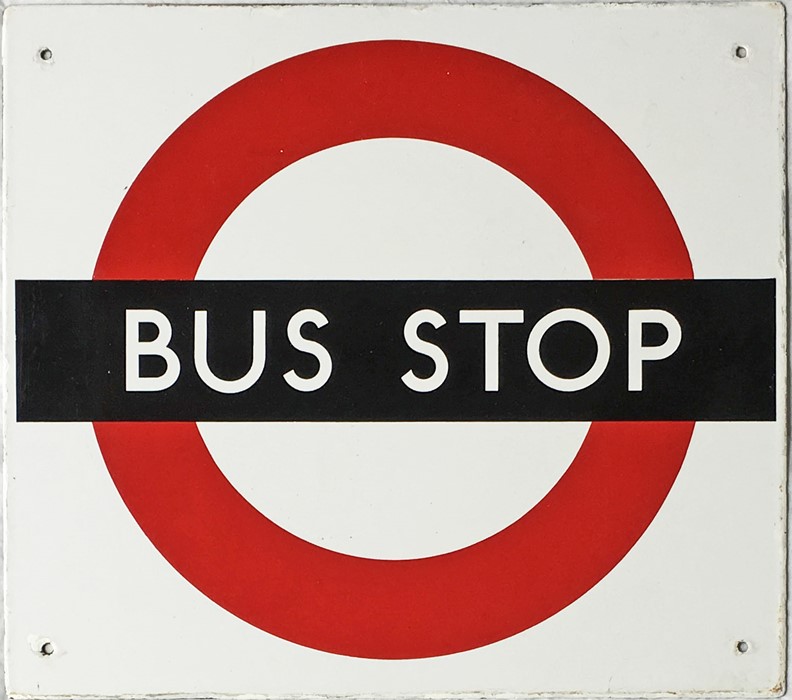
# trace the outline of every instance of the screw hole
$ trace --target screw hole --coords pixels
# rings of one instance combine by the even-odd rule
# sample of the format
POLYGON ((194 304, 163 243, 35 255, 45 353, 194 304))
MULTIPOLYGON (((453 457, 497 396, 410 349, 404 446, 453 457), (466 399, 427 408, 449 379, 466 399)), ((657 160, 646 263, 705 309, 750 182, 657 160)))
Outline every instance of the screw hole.
POLYGON ((748 50, 745 46, 739 45, 734 48, 734 56, 739 59, 743 59, 747 58, 748 54, 748 50))
POLYGON ((47 641, 42 644, 39 651, 42 656, 50 656, 54 654, 55 650, 54 646, 51 642, 47 641))
POLYGON ((40 59, 46 62, 50 61, 52 59, 53 55, 52 51, 47 47, 40 49, 38 54, 40 59))
POLYGON ((743 640, 741 640, 736 643, 735 647, 738 654, 744 654, 749 651, 750 647, 748 643, 743 640))

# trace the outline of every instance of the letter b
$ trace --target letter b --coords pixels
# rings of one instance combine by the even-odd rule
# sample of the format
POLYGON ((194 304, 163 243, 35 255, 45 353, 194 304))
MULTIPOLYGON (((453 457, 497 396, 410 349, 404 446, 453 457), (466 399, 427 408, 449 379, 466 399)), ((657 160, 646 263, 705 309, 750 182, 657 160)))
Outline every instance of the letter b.
POLYGON ((172 337, 172 327, 167 317, 162 313, 153 309, 126 309, 125 363, 126 371, 126 391, 162 391, 173 385, 180 375, 180 362, 178 356, 168 345, 172 337), (140 365, 139 358, 144 355, 163 357, 166 363, 166 370, 162 375, 154 377, 144 377, 140 375, 140 365), (150 323, 156 326, 158 330, 157 337, 150 341, 140 341, 140 325, 144 323, 150 323))

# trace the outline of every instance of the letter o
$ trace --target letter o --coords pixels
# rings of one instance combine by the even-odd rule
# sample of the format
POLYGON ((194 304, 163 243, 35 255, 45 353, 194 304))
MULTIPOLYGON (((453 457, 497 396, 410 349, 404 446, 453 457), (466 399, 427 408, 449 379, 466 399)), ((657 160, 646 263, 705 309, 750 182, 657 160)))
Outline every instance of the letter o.
POLYGON ((547 386, 558 391, 569 392, 578 391, 589 387, 601 377, 607 366, 610 358, 611 348, 608 334, 603 326, 594 316, 580 309, 572 308, 564 308, 550 312, 538 321, 529 334, 527 345, 527 355, 529 366, 538 379, 547 386), (591 332, 596 342, 597 352, 593 365, 581 376, 573 378, 560 377, 550 372, 543 363, 540 351, 540 344, 546 332, 553 326, 562 322, 573 322, 581 324, 591 332))

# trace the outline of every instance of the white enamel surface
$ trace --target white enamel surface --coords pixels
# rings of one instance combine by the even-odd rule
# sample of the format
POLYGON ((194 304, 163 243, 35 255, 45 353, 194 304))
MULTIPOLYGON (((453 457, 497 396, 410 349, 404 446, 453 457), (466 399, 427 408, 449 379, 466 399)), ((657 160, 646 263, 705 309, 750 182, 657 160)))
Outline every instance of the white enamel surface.
MULTIPOLYGON (((677 483, 656 520, 621 564, 587 594, 545 623, 493 646, 443 658, 395 662, 342 658, 286 643, 241 622, 196 591, 153 549, 114 490, 89 425, 14 423, 13 343, 6 343, 7 682, 13 695, 245 694, 590 693, 769 693, 781 678, 784 503, 784 423, 699 424, 677 483), (31 650, 42 639, 52 640, 56 654, 45 658, 31 650), (740 638, 751 644, 746 655, 733 652, 740 638)), ((372 38, 409 38, 445 42, 488 52, 539 73, 587 105, 622 137, 653 176, 679 222, 699 277, 778 277, 783 285, 782 14, 778 5, 745 3, 729 6, 576 7, 278 8, 16 7, 5 15, 5 338, 13 338, 13 279, 89 279, 104 233, 126 189, 154 150, 187 116, 228 85, 274 61, 321 46, 372 38), (48 65, 35 58, 42 45, 54 51, 48 65), (733 58, 736 43, 749 48, 746 60, 733 58)), ((201 277, 513 277, 585 277, 586 267, 560 222, 535 195, 496 167, 453 149, 389 141, 335 149, 297 164, 257 190, 226 223, 201 268, 201 277), (326 272, 323 263, 333 253, 314 244, 321 231, 349 231, 344 254, 326 272), (428 241, 430 253, 419 261, 404 260, 393 246, 396 234, 428 241), (359 178, 359 166, 386 156, 397 159, 379 177, 359 178), (483 268, 481 229, 498 255, 483 268), (314 207, 294 206, 301 219, 285 218, 289 202, 303 203, 309 190, 314 207), (396 206, 407 199, 419 208, 414 217, 396 206), (351 170, 352 185, 336 181, 339 170, 351 170)), ((537 502, 566 468, 586 425, 441 427, 430 437, 426 426, 364 426, 351 445, 344 426, 311 426, 293 447, 294 426, 203 425, 201 431, 221 468, 252 504, 298 535, 340 551, 398 558, 446 551, 491 535, 537 502), (337 484, 317 467, 315 440, 324 439, 337 484), (382 439, 397 447, 372 470, 368 468, 382 439), (480 467, 485 450, 497 456, 487 471, 480 467), (257 457, 264 440, 274 460, 257 457), (392 527, 399 514, 408 526, 392 527)), ((785 385, 784 350, 779 352, 779 386, 785 385)))
MULTIPOLYGON (((349 144, 309 156, 279 173, 251 194, 223 225, 200 266, 198 279, 590 279, 588 268, 570 233, 550 208, 530 188, 503 169, 475 155, 440 144, 406 139, 385 139, 349 144)), ((216 462, 235 487, 264 514, 299 537, 336 551, 373 558, 403 559, 429 556, 461 548, 490 536, 518 519, 549 491, 575 456, 588 427, 586 423, 526 424, 332 424, 202 423, 199 428, 216 462)))

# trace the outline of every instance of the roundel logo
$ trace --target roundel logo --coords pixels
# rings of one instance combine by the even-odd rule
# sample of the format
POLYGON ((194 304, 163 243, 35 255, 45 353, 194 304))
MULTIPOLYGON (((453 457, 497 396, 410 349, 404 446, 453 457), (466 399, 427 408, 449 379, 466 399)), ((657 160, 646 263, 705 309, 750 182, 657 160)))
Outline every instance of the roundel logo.
POLYGON ((19 341, 18 412, 21 420, 90 420, 114 483, 134 518, 163 557, 190 583, 232 614, 273 635, 320 651, 376 659, 409 659, 452 654, 494 643, 538 625, 588 592, 626 556, 658 513, 680 470, 697 420, 773 420, 775 409, 772 280, 694 280, 690 256, 671 211, 649 173, 609 126, 563 90, 522 67, 469 49, 414 41, 372 41, 327 47, 274 64, 238 82, 201 107, 162 144, 131 185, 107 232, 90 283, 18 283, 18 323, 37 329, 27 316, 50 313, 57 326, 59 306, 46 300, 77 294, 91 324, 73 318, 63 332, 93 339, 90 363, 81 343, 61 341, 67 361, 39 380, 26 370, 35 348, 51 342, 30 332, 19 341), (418 139, 463 149, 503 168, 536 192, 567 226, 592 272, 592 281, 193 281, 207 250, 225 221, 257 187, 295 162, 334 146, 382 138, 418 139), (583 443, 564 475, 539 503, 502 531, 456 551, 410 560, 375 559, 339 553, 297 537, 254 508, 222 474, 197 429, 196 420, 377 421, 593 421, 583 443), (211 357, 211 324, 231 307, 245 310, 250 330, 244 341, 248 365, 225 370, 211 357), (93 367, 78 391, 57 397, 60 378, 75 367, 93 367), (311 361, 294 370, 297 354, 311 361))

